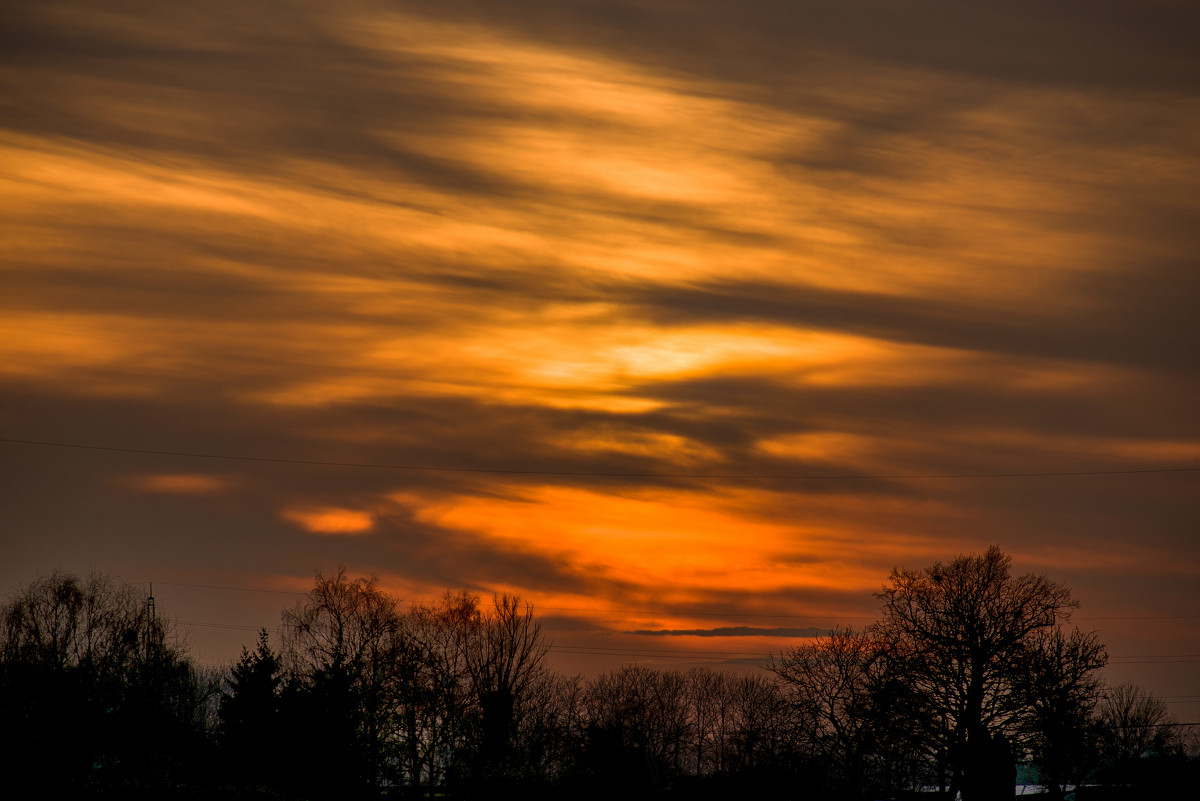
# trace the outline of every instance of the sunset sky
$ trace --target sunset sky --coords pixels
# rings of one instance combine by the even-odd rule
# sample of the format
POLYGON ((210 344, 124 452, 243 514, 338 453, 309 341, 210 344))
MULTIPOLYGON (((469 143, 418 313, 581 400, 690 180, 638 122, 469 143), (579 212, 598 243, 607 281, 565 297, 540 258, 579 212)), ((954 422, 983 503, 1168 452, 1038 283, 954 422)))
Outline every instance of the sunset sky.
POLYGON ((153 583, 159 609, 178 620, 202 663, 225 663, 311 585, 314 569, 373 574, 400 599, 432 600, 446 590, 518 591, 539 610, 563 670, 600 671, 635 659, 665 665, 752 665, 815 629, 870 623, 887 573, 1000 545, 1021 572, 1043 572, 1071 586, 1082 605, 1075 622, 1109 644, 1111 681, 1131 679, 1166 697, 1181 720, 1200 718, 1200 73, 1195 3, 608 0, 115 2, 8 1, 0 18, 0 592, 10 593, 54 567, 153 583))

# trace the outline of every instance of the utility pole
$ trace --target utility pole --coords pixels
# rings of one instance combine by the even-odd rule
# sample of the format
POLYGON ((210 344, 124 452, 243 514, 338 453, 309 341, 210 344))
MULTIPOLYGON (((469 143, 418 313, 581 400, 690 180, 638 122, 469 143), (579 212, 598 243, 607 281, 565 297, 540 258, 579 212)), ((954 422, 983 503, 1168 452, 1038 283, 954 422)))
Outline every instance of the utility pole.
POLYGON ((145 659, 148 664, 151 656, 151 644, 154 628, 154 621, 156 614, 155 600, 153 595, 152 582, 149 582, 149 593, 146 604, 146 615, 145 659))

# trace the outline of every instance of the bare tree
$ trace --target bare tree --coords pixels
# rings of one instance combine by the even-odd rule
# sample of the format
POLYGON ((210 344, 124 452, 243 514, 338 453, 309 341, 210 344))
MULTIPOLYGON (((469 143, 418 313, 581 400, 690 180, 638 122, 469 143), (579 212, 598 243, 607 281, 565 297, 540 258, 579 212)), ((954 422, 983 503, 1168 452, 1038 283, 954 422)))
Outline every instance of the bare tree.
POLYGON ((759 675, 747 675, 732 679, 731 696, 735 724, 727 734, 724 745, 726 754, 722 759, 727 771, 747 773, 766 768, 777 768, 795 751, 797 744, 795 719, 791 713, 781 683, 759 675))
POLYGON ((544 782, 560 781, 574 771, 583 745, 584 681, 580 676, 564 676, 547 670, 542 677, 535 681, 522 706, 517 731, 518 755, 525 777, 544 782))
POLYGON ((660 671, 638 665, 630 665, 611 673, 602 674, 588 684, 586 704, 587 736, 585 744, 593 777, 615 792, 664 790, 675 775, 681 772, 688 747, 692 725, 688 709, 687 682, 683 675, 674 671, 660 671))
POLYGON ((543 636, 540 624, 535 620, 532 607, 515 595, 502 594, 494 597, 492 609, 486 614, 478 616, 467 631, 466 664, 480 716, 480 738, 478 744, 479 768, 486 774, 513 772, 512 756, 521 713, 536 684, 545 674, 544 659, 549 647, 543 636))
POLYGON ((410 661, 398 665, 397 684, 401 697, 401 725, 403 744, 403 774, 410 785, 440 785, 446 781, 458 753, 466 749, 469 741, 468 716, 473 704, 467 660, 468 640, 479 624, 478 597, 464 592, 454 594, 447 592, 437 604, 416 604, 404 615, 403 624, 407 641, 415 651, 410 661))
POLYGON ((1091 722, 1101 696, 1099 672, 1107 662, 1107 654, 1094 633, 1086 634, 1076 629, 1069 632, 1056 626, 1031 637, 1021 661, 1020 692, 1025 697, 1029 712, 1023 744, 1028 748, 1039 770, 1040 782, 1052 798, 1063 799, 1068 784, 1078 784, 1092 767, 1091 722))
POLYGON ((1099 706, 1098 714, 1101 754, 1104 765, 1103 775, 1110 780, 1121 783, 1137 782, 1142 778, 1138 767, 1143 758, 1162 754, 1169 749, 1174 738, 1173 721, 1164 702, 1136 685, 1126 682, 1108 690, 1099 706))
POLYGON ((803 721, 804 740, 809 749, 809 757, 827 766, 826 776, 835 792, 858 792, 867 779, 866 760, 871 751, 873 715, 871 710, 886 649, 880 642, 865 632, 848 629, 835 629, 830 635, 773 658, 766 667, 784 683, 796 720, 803 721))
POLYGON ((294 681, 302 682, 309 702, 309 712, 317 717, 316 740, 310 749, 328 769, 319 775, 332 784, 379 786, 387 776, 395 711, 391 680, 403 651, 400 618, 394 599, 380 589, 376 577, 351 579, 343 566, 330 577, 317 572, 313 590, 292 609, 283 611, 283 660, 294 681))
POLYGON ((912 685, 944 719, 951 794, 961 789, 965 801, 1012 797, 1014 778, 1014 759, 1010 744, 1031 712, 1027 696, 1017 691, 1021 675, 1020 664, 1033 642, 1066 621, 1076 604, 1068 588, 1039 575, 1012 576, 1011 559, 993 546, 982 556, 962 556, 945 565, 939 562, 919 571, 895 569, 881 593, 883 620, 871 629, 874 635, 892 644, 903 660, 912 685))
POLYGON ((0 648, 6 659, 39 664, 54 671, 82 665, 104 674, 127 673, 132 665, 167 646, 166 623, 158 618, 149 618, 145 600, 133 586, 119 584, 95 573, 83 582, 71 574, 56 572, 47 577, 36 580, 5 608, 0 648))
POLYGON ((729 730, 733 724, 732 695, 730 688, 732 677, 707 667, 697 667, 689 670, 685 677, 691 732, 689 744, 692 752, 688 767, 696 775, 719 772, 724 769, 725 745, 729 730))

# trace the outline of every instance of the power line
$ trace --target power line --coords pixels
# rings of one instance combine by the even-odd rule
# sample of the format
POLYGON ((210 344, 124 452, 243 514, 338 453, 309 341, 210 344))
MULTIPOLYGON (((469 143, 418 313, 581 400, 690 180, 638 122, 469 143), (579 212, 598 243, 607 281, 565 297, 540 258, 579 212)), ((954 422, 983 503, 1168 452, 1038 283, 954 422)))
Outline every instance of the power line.
POLYGON ((220 585, 159 581, 160 585, 196 588, 215 589, 250 592, 271 593, 305 596, 309 593, 303 592, 282 590, 266 588, 220 585))
POLYGON ((685 479, 708 480, 877 480, 1019 478, 1122 475, 1200 472, 1200 467, 1154 468, 1106 470, 926 474, 754 474, 732 473, 646 473, 517 469, 505 468, 453 467, 297 459, 134 448, 0 437, 0 442, 29 445, 122 453, 250 462, 427 472, 585 477, 685 479))
POLYGON ((1092 617, 1084 617, 1072 618, 1072 620, 1102 621, 1107 620, 1132 621, 1149 620, 1191 620, 1200 619, 1200 616, 1190 615, 1170 615, 1166 616, 1114 616, 1092 617))
POLYGON ((210 622, 178 620, 177 624, 192 627, 202 627, 229 630, 253 631, 258 632, 265 628, 272 633, 278 633, 281 629, 277 626, 270 627, 266 626, 253 626, 237 624, 214 623, 210 622))
MULTIPOLYGON (((1160 658, 1177 658, 1186 659, 1193 662, 1200 661, 1200 658, 1191 658, 1196 655, 1168 655, 1161 657, 1153 657, 1135 656, 1132 655, 1128 656, 1110 656, 1111 659, 1137 659, 1160 658)), ((1126 664, 1135 664, 1135 662, 1125 663, 1126 664)))

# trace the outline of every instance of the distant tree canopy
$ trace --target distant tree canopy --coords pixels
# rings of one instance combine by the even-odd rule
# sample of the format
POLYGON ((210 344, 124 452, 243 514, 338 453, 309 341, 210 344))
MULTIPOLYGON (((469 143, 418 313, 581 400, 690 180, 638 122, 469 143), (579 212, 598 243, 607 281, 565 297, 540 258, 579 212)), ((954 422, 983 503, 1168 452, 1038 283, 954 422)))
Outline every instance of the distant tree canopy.
MULTIPOLYGON (((554 678, 542 664, 548 647, 530 607, 514 596, 498 595, 490 608, 481 608, 477 596, 446 594, 439 603, 402 610, 371 578, 352 579, 342 570, 328 576, 319 573, 308 597, 282 615, 282 661, 288 676, 287 692, 282 696, 283 713, 306 723, 305 736, 292 745, 308 786, 373 790, 392 785, 453 785, 463 788, 533 775, 542 771, 528 731, 554 678)), ((239 676, 260 666, 266 657, 247 656, 250 662, 236 669, 239 676)), ((236 688, 228 701, 234 709, 242 691, 236 688)))
POLYGON ((197 673, 161 618, 151 615, 144 598, 133 588, 96 574, 83 581, 69 574, 55 573, 32 583, 4 608, 0 628, 0 730, 4 739, 0 760, 6 776, 37 776, 41 787, 103 790, 164 788, 194 779, 187 761, 206 750, 204 731, 213 688, 197 673))
POLYGON ((462 592, 404 609, 372 579, 318 573, 307 597, 283 613, 277 643, 266 630, 217 679, 194 666, 170 630, 136 589, 96 576, 83 580, 60 572, 31 583, 0 610, 0 764, 11 787, 28 777, 39 790, 85 794, 293 799, 337 799, 430 794, 447 799, 502 797, 603 799, 764 797, 813 800, 894 797, 940 787, 969 801, 1012 796, 1014 764, 1032 766, 1052 797, 1081 780, 1105 782, 1113 799, 1172 792, 1200 784, 1200 757, 1157 699, 1128 684, 1106 689, 1098 678, 1106 657, 1095 637, 1066 625, 1075 602, 1066 588, 1039 575, 1013 576, 1010 558, 994 549, 915 571, 895 569, 879 594, 882 618, 864 630, 840 629, 773 657, 761 673, 738 674, 697 667, 685 672, 634 664, 589 679, 558 675, 545 665, 549 647, 531 607, 515 596, 497 595, 488 606, 462 592))

